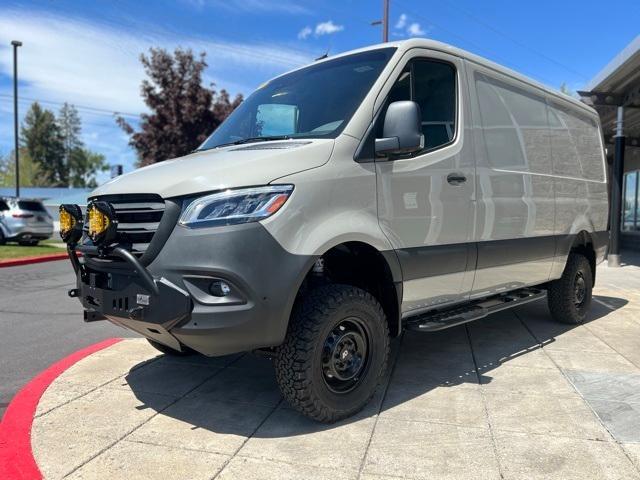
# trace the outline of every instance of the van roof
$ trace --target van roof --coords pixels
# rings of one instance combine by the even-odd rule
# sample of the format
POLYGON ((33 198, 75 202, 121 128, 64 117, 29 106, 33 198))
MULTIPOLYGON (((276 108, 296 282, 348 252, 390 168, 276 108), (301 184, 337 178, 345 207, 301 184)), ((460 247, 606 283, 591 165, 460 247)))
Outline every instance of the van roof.
POLYGON ((406 40, 377 44, 345 52, 315 62, 320 63, 329 61, 333 59, 356 53, 390 47, 394 47, 403 52, 415 48, 424 48, 439 51, 463 58, 501 73, 523 82, 548 94, 572 104, 597 116, 597 112, 591 107, 585 104, 579 100, 547 86, 533 79, 504 66, 472 53, 454 46, 438 41, 422 38, 414 38, 406 40))

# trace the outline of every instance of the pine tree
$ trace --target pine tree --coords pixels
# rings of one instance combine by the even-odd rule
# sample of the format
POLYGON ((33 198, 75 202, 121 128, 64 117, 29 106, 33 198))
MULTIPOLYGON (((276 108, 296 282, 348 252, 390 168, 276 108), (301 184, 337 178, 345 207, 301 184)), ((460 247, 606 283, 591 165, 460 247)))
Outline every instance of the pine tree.
POLYGON ((68 177, 64 160, 64 148, 62 136, 54 115, 51 111, 42 108, 38 102, 34 102, 27 113, 21 128, 21 142, 31 158, 37 165, 45 184, 51 186, 66 186, 68 177))
POLYGON ((65 166, 67 171, 67 175, 71 184, 76 183, 72 179, 74 175, 71 158, 73 152, 77 149, 82 149, 84 145, 80 138, 81 130, 81 122, 76 107, 65 102, 58 113, 57 122, 62 139, 65 166))

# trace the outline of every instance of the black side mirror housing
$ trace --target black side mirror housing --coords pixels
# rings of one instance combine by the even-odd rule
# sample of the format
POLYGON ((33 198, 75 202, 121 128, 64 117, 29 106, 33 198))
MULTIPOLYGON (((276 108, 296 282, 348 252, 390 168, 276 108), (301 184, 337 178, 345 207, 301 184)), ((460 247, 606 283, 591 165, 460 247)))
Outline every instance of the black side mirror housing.
POLYGON ((379 155, 398 155, 414 153, 424 148, 424 137, 422 133, 421 113, 419 105, 415 102, 411 101, 398 101, 390 104, 385 115, 383 129, 383 138, 375 138, 375 152, 379 155))

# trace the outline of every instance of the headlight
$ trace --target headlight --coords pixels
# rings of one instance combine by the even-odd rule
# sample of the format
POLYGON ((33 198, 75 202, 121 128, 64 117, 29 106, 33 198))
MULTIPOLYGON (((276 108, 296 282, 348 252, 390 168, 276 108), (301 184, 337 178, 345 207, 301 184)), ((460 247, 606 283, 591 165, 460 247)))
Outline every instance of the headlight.
POLYGON ((180 224, 191 227, 205 226, 230 225, 258 221, 270 216, 279 210, 284 204, 293 190, 293 185, 276 185, 242 189, 228 190, 194 199, 183 212, 180 219, 180 224))
POLYGON ((65 243, 72 244, 76 244, 81 239, 83 232, 83 222, 82 211, 78 205, 70 204, 64 204, 59 206, 60 236, 65 243))
POLYGON ((99 201, 89 203, 87 209, 88 235, 94 244, 106 244, 110 243, 115 239, 117 232, 117 221, 115 212, 113 208, 108 202, 99 201))

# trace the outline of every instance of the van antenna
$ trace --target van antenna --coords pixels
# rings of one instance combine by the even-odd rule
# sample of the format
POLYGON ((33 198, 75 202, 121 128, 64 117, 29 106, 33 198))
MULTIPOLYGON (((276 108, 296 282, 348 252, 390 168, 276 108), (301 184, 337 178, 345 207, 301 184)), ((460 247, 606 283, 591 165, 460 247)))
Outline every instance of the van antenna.
POLYGON ((322 60, 329 57, 329 56, 328 52, 325 52, 324 54, 314 60, 317 61, 322 60))

